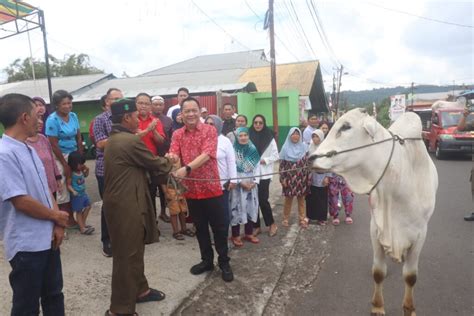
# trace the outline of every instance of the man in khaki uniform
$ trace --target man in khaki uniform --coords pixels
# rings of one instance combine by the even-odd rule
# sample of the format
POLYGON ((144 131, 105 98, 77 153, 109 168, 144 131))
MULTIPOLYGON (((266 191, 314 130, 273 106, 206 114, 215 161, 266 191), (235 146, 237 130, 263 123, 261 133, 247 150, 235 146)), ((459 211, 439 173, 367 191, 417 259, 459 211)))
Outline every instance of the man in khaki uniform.
POLYGON ((151 198, 148 188, 147 171, 157 176, 166 176, 171 171, 172 165, 168 159, 153 155, 135 133, 139 123, 137 110, 134 101, 126 99, 122 99, 113 103, 111 108, 113 127, 105 149, 104 161, 105 175, 104 209, 112 244, 113 264, 111 306, 105 315, 126 314, 134 314, 136 303, 162 300, 165 296, 163 292, 150 288, 144 273, 144 254, 145 244, 153 243, 158 240, 158 233, 155 215, 151 198))

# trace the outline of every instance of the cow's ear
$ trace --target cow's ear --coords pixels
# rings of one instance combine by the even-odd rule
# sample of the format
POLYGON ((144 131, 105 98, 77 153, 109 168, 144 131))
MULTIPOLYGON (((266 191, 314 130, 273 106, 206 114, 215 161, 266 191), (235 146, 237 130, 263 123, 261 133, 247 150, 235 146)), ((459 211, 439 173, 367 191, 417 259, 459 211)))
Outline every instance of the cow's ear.
POLYGON ((371 137, 373 140, 375 137, 375 136, 377 128, 377 122, 372 117, 368 116, 364 118, 363 122, 363 126, 366 131, 371 137))

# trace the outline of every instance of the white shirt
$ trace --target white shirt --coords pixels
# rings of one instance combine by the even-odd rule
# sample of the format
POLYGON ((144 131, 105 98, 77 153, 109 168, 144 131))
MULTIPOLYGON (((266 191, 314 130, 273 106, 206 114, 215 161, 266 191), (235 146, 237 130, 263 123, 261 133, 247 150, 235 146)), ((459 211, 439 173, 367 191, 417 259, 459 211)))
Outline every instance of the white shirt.
POLYGON ((171 118, 172 118, 172 114, 174 110, 180 108, 180 104, 175 104, 177 105, 174 105, 168 109, 167 116, 171 118))
MULTIPOLYGON (((266 164, 261 164, 260 162, 260 168, 258 168, 258 175, 273 173, 274 163, 279 160, 279 154, 277 145, 275 140, 273 139, 263 153, 261 157, 261 161, 262 159, 264 160, 266 164)), ((260 177, 261 180, 272 179, 273 175, 266 175, 268 176, 264 176, 260 177)))
MULTIPOLYGON (((237 173, 235 156, 235 152, 233 147, 229 139, 221 133, 218 137, 217 154, 217 159, 219 175, 220 179, 237 178, 237 173)), ((224 190, 223 186, 226 181, 221 181, 221 185, 224 190)), ((231 180, 232 183, 237 183, 237 180, 231 180)))

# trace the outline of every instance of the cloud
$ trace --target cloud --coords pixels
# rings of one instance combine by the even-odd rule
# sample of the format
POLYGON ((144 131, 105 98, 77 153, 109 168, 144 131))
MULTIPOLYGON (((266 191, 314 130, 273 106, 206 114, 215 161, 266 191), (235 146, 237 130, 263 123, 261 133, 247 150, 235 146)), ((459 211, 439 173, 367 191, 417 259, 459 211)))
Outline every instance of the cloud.
MULTIPOLYGON (((330 90, 336 59, 342 63, 350 74, 344 77, 343 89, 364 89, 384 85, 395 85, 412 82, 434 83, 438 82, 451 83, 453 79, 467 78, 473 83, 472 59, 474 39, 472 29, 460 28, 423 20, 378 7, 380 3, 385 7, 465 24, 472 23, 472 2, 390 1, 380 1, 375 5, 369 2, 339 1, 314 1, 327 36, 335 54, 331 55, 321 41, 305 1, 293 1, 298 18, 314 51, 310 50, 299 30, 289 0, 275 1, 276 63, 284 63, 316 59, 320 60, 326 87, 330 90)), ((164 0, 157 1, 147 0, 133 1, 129 0, 79 1, 29 0, 32 5, 40 5, 45 12, 50 54, 61 58, 67 54, 87 53, 93 65, 119 76, 125 71, 128 75, 136 75, 204 54, 212 54, 263 48, 268 56, 269 48, 268 32, 262 29, 264 16, 268 5, 267 1, 241 0, 224 1, 202 0, 164 0), (215 23, 205 16, 203 10, 215 23), (214 24, 219 24, 225 31, 214 24)), ((25 34, 0 42, 0 68, 4 68, 15 59, 29 57, 28 41, 25 34)), ((35 58, 43 59, 42 36, 40 30, 31 32, 32 53, 35 58)))

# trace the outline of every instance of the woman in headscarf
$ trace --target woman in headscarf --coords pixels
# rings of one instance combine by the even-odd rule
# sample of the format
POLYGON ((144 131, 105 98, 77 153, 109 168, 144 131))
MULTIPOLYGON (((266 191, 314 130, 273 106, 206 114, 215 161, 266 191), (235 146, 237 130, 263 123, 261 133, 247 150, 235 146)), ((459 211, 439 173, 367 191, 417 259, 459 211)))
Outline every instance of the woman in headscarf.
POLYGON ((181 115, 181 110, 182 109, 178 108, 173 111, 171 116, 172 116, 173 123, 172 124, 172 132, 184 126, 181 115))
MULTIPOLYGON (((273 131, 267 127, 265 116, 258 114, 253 117, 252 125, 249 129, 249 136, 251 141, 255 146, 260 156, 260 166, 258 175, 262 175, 273 173, 274 163, 279 160, 279 154, 273 131)), ((261 176, 258 186, 258 197, 260 209, 262 213, 265 224, 269 229, 269 236, 271 237, 275 235, 278 228, 274 221, 272 209, 268 200, 269 198, 269 188, 272 175, 261 176)), ((260 216, 258 215, 255 225, 254 236, 258 235, 261 231, 260 216)))
POLYGON ((220 179, 233 179, 231 180, 221 180, 221 184, 223 192, 225 204, 224 206, 227 218, 226 219, 227 225, 229 225, 231 216, 230 211, 229 192, 235 188, 237 183, 236 177, 237 179, 236 158, 234 149, 230 140, 222 134, 223 122, 221 118, 216 115, 210 114, 206 119, 204 123, 215 126, 218 135, 217 154, 217 159, 219 175, 220 179))
MULTIPOLYGON (((313 171, 311 174, 311 180, 310 193, 306 197, 306 213, 310 223, 315 223, 319 225, 326 225, 328 208, 328 188, 329 180, 333 173, 318 173, 313 171)), ((312 140, 308 151, 310 155, 314 153, 324 139, 324 132, 319 129, 315 129, 311 135, 312 140)))
POLYGON ((306 167, 308 146, 302 141, 302 134, 299 128, 293 127, 290 130, 280 153, 280 181, 285 199, 282 225, 285 227, 289 227, 289 219, 293 198, 296 197, 298 203, 299 223, 302 228, 307 228, 308 221, 305 212, 305 197, 308 192, 309 172, 306 167))
POLYGON ((231 220, 232 232, 232 236, 231 240, 236 247, 241 247, 243 244, 240 235, 240 225, 245 224, 245 235, 243 239, 255 244, 259 243, 259 239, 253 235, 253 226, 257 219, 258 211, 258 192, 257 185, 260 179, 254 178, 258 173, 260 157, 256 148, 249 139, 249 132, 247 127, 239 127, 236 132, 237 139, 234 144, 234 148, 236 155, 237 175, 239 178, 246 177, 251 177, 239 180, 236 188, 231 193, 231 212, 232 216, 231 220))
POLYGON ((248 121, 247 123, 247 118, 245 115, 241 114, 237 116, 235 120, 235 126, 234 130, 233 130, 228 133, 227 133, 226 137, 229 138, 233 145, 236 140, 236 132, 237 128, 242 127, 247 127, 248 121))

